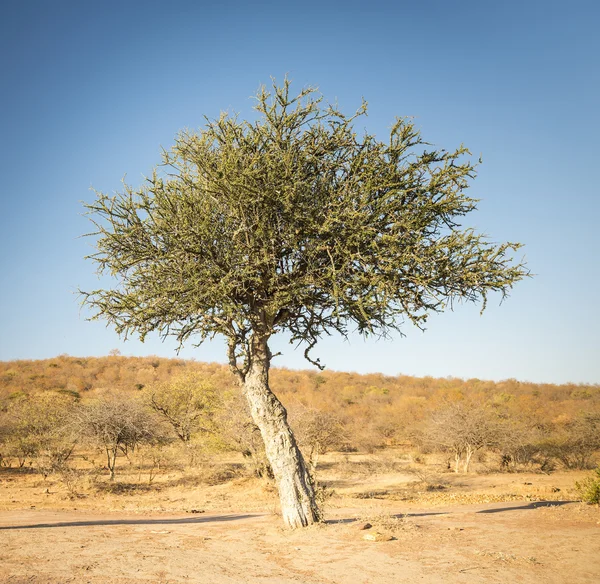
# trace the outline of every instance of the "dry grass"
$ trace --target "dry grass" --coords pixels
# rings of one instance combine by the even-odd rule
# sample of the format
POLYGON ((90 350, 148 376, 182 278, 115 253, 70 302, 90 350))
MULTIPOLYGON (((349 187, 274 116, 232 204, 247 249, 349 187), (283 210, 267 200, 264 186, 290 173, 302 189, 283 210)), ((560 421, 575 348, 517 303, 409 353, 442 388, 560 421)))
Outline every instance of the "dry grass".
MULTIPOLYGON (((15 509, 34 505, 39 508, 129 509, 134 511, 157 510, 187 511, 191 508, 245 511, 274 512, 278 506, 277 491, 272 481, 256 478, 242 456, 229 454, 207 457, 190 469, 184 458, 172 457, 157 469, 149 461, 121 458, 115 481, 110 481, 97 456, 76 457, 74 468, 64 473, 56 473, 44 479, 30 469, 0 468, 0 509, 15 509)), ((413 465, 402 452, 394 459, 387 453, 366 456, 334 453, 325 455, 317 479, 319 501, 327 517, 334 516, 339 508, 355 508, 363 520, 376 521, 387 529, 397 529, 404 524, 395 510, 400 505, 404 507, 494 503, 506 501, 577 500, 575 483, 587 473, 579 471, 555 473, 551 475, 491 473, 462 475, 444 472, 441 465, 433 461, 428 465, 413 465)))

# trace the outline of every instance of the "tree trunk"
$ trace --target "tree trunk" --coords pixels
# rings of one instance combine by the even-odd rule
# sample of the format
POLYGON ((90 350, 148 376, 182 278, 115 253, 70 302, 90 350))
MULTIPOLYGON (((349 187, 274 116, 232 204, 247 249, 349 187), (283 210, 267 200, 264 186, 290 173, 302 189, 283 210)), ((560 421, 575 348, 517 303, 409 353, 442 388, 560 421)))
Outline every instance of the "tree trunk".
POLYGON ((113 481, 115 477, 115 470, 117 453, 117 449, 116 445, 113 449, 106 448, 107 460, 107 464, 110 474, 110 480, 113 481))
POLYGON ((283 521, 290 529, 306 526, 320 520, 311 478, 302 455, 287 421, 287 412, 281 403, 269 388, 268 374, 271 357, 266 340, 253 340, 252 345, 251 363, 242 386, 245 395, 248 401, 254 422, 260 430, 265 446, 266 455, 272 468, 279 494, 283 521))
POLYGON ((309 461, 310 471, 313 477, 315 476, 318 463, 320 455, 320 449, 317 447, 313 447, 309 457, 309 461))
POLYGON ((454 472, 457 473, 459 473, 459 467, 461 455, 460 452, 456 451, 454 456, 455 460, 454 472))
POLYGON ((465 461, 464 466, 464 472, 467 473, 469 472, 469 469, 472 456, 474 452, 474 451, 469 445, 466 449, 465 461))

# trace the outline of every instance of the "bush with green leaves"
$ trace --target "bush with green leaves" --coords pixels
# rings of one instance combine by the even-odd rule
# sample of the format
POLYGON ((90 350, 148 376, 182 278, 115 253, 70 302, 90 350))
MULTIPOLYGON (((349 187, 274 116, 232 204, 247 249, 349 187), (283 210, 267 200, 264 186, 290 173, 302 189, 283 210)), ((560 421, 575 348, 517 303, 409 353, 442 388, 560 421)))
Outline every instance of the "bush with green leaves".
POLYGON ((600 464, 592 473, 592 474, 584 479, 580 482, 576 482, 575 486, 582 501, 591 504, 595 504, 600 506, 600 464))
POLYGON ((187 444, 195 434, 209 435, 214 434, 216 430, 214 420, 216 410, 220 407, 222 398, 214 385, 209 382, 201 375, 192 371, 178 375, 166 382, 153 385, 146 390, 146 400, 149 407, 165 420, 172 428, 178 438, 187 444))

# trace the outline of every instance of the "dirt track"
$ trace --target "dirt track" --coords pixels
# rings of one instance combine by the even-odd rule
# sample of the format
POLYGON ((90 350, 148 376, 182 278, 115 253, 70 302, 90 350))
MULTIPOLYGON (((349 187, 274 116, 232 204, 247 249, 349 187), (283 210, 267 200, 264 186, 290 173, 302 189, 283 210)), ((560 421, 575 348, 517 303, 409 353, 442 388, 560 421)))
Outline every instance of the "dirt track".
POLYGON ((187 582, 212 584, 250 582, 270 584, 312 583, 470 583, 487 582, 532 584, 595 583, 600 582, 600 515, 597 510, 574 503, 554 501, 533 503, 507 503, 422 509, 396 509, 407 516, 395 526, 387 526, 396 539, 386 542, 364 541, 365 532, 357 529, 355 509, 338 509, 327 524, 293 532, 284 531, 277 516, 259 514, 137 515, 36 510, 0 512, 0 580, 15 583, 163 583, 187 582))

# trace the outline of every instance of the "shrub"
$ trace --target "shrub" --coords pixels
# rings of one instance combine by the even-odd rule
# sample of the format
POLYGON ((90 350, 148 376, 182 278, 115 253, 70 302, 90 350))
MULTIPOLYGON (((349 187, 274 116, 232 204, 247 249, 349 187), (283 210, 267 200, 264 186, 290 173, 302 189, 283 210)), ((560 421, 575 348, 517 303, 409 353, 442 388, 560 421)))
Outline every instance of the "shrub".
POLYGON ((509 415, 501 415, 500 423, 497 427, 496 449, 499 456, 501 471, 516 472, 519 467, 531 467, 536 465, 545 472, 554 455, 554 450, 547 445, 548 430, 535 422, 525 414, 509 415))
POLYGON ((79 410, 79 432, 86 437, 97 447, 106 454, 107 467, 110 473, 110 480, 114 479, 117 456, 121 454, 128 456, 138 445, 146 443, 154 443, 160 436, 161 427, 156 421, 143 407, 139 402, 114 394, 87 404, 79 410))
POLYGON ((498 423, 494 415, 485 405, 474 402, 445 402, 442 407, 432 413, 424 433, 423 442, 441 451, 451 453, 454 457, 454 469, 457 474, 462 460, 464 472, 468 472, 473 454, 482 449, 496 445, 498 438, 498 423))
POLYGON ((261 436, 259 428, 253 422, 247 402, 239 392, 235 391, 226 396, 225 407, 218 410, 215 422, 219 430, 219 437, 222 441, 224 449, 228 449, 242 454, 255 476, 273 478, 272 468, 266 457, 264 442, 261 436))
POLYGON ((568 469, 588 469, 593 467, 593 459, 595 454, 600 448, 600 414, 586 411, 568 422, 556 432, 554 437, 548 443, 548 450, 568 469))
MULTIPOLYGON (((203 375, 195 372, 186 372, 172 378, 168 381, 150 386, 146 393, 146 399, 148 406, 167 421, 179 439, 185 443, 190 441, 194 434, 208 435, 216 432, 214 421, 215 414, 221 403, 221 397, 215 386, 205 379, 203 375)), ((138 384, 139 389, 143 388, 143 384, 138 384)))
POLYGON ((592 473, 591 475, 587 477, 581 482, 576 482, 575 486, 583 502, 600 506, 600 464, 592 473))
POLYGON ((9 432, 8 446, 10 455, 17 458, 19 467, 23 467, 28 459, 44 477, 66 467, 78 438, 72 423, 72 414, 75 402, 70 395, 58 394, 53 392, 32 397, 24 397, 13 401, 8 408, 9 432))
POLYGON ((297 402, 291 410, 290 422, 294 430, 295 435, 304 454, 308 456, 308 462, 312 473, 315 473, 320 455, 339 447, 346 440, 344 424, 335 414, 307 407, 297 402))

